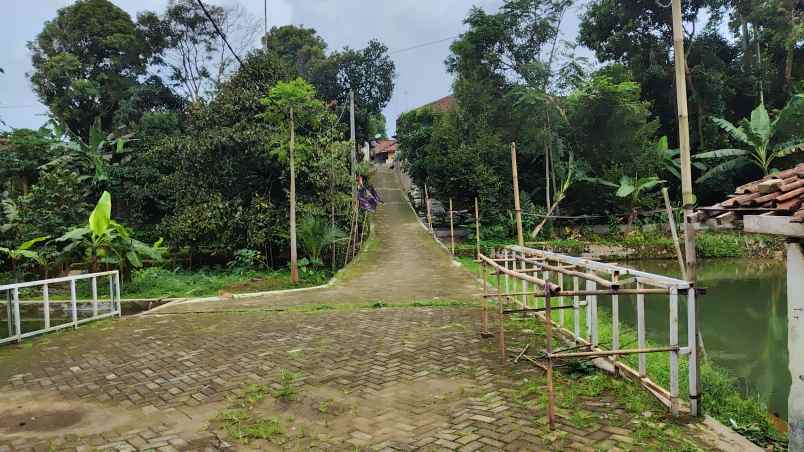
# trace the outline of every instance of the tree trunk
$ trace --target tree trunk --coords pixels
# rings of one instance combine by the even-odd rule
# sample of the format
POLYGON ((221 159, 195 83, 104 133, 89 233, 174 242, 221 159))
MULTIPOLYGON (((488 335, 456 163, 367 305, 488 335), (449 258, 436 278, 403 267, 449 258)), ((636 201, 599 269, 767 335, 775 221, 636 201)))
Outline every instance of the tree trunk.
POLYGON ((294 150, 295 142, 295 124, 294 120, 293 107, 290 107, 290 146, 289 150, 290 172, 290 244, 291 274, 291 283, 295 286, 298 282, 297 244, 296 231, 296 199, 295 176, 294 150))

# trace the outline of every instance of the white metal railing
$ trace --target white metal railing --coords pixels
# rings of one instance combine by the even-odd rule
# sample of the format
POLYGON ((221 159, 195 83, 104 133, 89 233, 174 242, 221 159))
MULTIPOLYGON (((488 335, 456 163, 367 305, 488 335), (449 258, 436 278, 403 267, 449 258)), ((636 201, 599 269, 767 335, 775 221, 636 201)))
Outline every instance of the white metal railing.
MULTIPOLYGON (((519 313, 531 313, 541 317, 546 321, 548 340, 547 350, 541 357, 547 359, 548 375, 548 388, 552 387, 550 379, 554 359, 602 357, 608 359, 617 371, 638 381, 670 408, 675 415, 679 410, 679 359, 682 354, 688 357, 690 414, 700 414, 700 384, 698 371, 696 289, 687 281, 649 273, 615 265, 519 246, 509 246, 490 257, 479 254, 484 284, 484 299, 493 298, 498 301, 499 348, 502 360, 506 362, 509 351, 505 345, 505 333, 502 320, 504 315, 519 313), (669 327, 667 346, 649 347, 646 340, 645 298, 647 294, 667 295, 669 327), (636 295, 636 316, 637 348, 623 348, 621 342, 620 295, 636 295), (646 353, 669 353, 669 388, 664 389, 647 375, 646 353), (599 296, 611 297, 611 342, 605 349, 600 342, 598 311, 599 296), (679 344, 679 295, 687 297, 687 325, 688 335, 686 347, 679 344), (557 351, 552 350, 552 331, 554 327, 561 334, 574 342, 576 346, 557 351), (617 357, 638 354, 638 369, 633 369, 617 357), (489 273, 497 275, 496 292, 491 292, 486 283, 489 273), (572 310, 572 321, 567 326, 564 316, 564 310, 572 310), (581 318, 586 325, 585 331, 581 331, 581 318), (558 310, 557 321, 551 314, 558 310)), ((484 300, 481 329, 485 336, 492 335, 487 326, 486 304, 484 300)), ((517 360, 524 358, 539 364, 526 355, 527 347, 517 354, 517 360)), ((552 426, 552 389, 548 412, 552 426)))
POLYGON ((71 327, 76 328, 81 324, 114 316, 121 316, 121 291, 119 271, 111 271, 62 277, 42 280, 0 285, 0 292, 6 292, 5 300, 0 300, 0 304, 5 304, 6 317, 8 326, 8 337, 0 339, 0 344, 11 342, 20 342, 26 338, 71 327), (21 305, 30 306, 40 305, 38 300, 31 302, 20 300, 20 289, 37 288, 42 288, 41 296, 42 316, 42 327, 31 331, 23 331, 21 312, 21 305), (70 295, 69 304, 69 320, 57 325, 52 325, 51 318, 51 307, 56 302, 50 299, 50 286, 64 283, 69 284, 70 295), (91 294, 90 300, 81 300, 82 304, 89 304, 90 316, 79 320, 79 301, 77 295, 76 282, 89 279, 91 294), (98 294, 98 280, 108 276, 109 292, 109 300, 100 300, 98 294), (109 302, 108 312, 101 312, 100 303, 109 302))

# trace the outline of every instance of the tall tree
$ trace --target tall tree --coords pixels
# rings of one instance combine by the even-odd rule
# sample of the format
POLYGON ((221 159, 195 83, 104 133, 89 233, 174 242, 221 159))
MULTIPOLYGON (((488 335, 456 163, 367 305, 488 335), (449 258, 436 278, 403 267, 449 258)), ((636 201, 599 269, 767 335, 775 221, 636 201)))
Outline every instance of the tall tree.
POLYGON ((43 31, 27 45, 32 53, 33 71, 30 76, 35 91, 42 102, 50 108, 51 113, 77 134, 87 138, 91 126, 97 117, 101 118, 104 128, 111 129, 115 112, 131 87, 138 84, 138 78, 144 74, 147 66, 159 52, 163 43, 160 37, 149 33, 131 19, 127 13, 107 0, 81 0, 59 10, 55 19, 46 22, 43 31))
MULTIPOLYGON (((196 0, 171 0, 159 20, 149 23, 151 32, 156 35, 163 34, 166 40, 166 49, 160 61, 168 70, 171 83, 184 97, 192 102, 211 96, 218 85, 236 69, 236 61, 196 0)), ((227 6, 206 6, 207 11, 238 53, 244 53, 254 47, 259 33, 259 21, 237 2, 227 6)))

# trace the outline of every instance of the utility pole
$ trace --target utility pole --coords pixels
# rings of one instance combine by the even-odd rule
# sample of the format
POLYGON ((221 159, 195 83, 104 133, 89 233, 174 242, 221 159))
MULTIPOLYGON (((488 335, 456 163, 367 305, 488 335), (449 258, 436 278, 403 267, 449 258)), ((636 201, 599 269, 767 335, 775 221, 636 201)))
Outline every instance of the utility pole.
POLYGON ((693 210, 695 199, 692 186, 690 141, 686 83, 686 65, 684 47, 684 37, 682 25, 682 13, 681 0, 672 0, 672 15, 674 46, 675 76, 679 129, 679 138, 682 182, 682 201, 684 213, 686 268, 692 296, 688 296, 688 315, 692 320, 691 330, 689 334, 690 352, 690 379, 689 390, 691 414, 695 416, 701 416, 700 381, 700 369, 699 365, 700 347, 700 337, 698 323, 698 312, 694 287, 696 280, 696 267, 697 261, 695 243, 695 231, 693 223, 693 210))
POLYGON ((295 178, 294 145, 295 147, 295 127, 293 107, 291 105, 290 110, 290 146, 289 151, 290 173, 290 229, 289 233, 290 237, 291 280, 292 285, 296 285, 298 281, 297 242, 296 231, 296 201, 295 178))
POLYGON ((268 32, 268 26, 267 5, 267 1, 269 0, 264 0, 264 30, 263 45, 265 50, 267 50, 268 44, 267 40, 268 32))

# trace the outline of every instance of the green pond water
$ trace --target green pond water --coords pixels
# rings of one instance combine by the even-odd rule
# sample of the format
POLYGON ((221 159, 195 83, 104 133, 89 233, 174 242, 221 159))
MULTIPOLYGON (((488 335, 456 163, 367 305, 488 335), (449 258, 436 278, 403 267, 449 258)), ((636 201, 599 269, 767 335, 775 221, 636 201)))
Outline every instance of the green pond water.
MULTIPOLYGON (((745 394, 758 394, 767 404, 770 412, 786 420, 790 378, 788 367, 786 276, 784 262, 749 259, 702 260, 698 270, 698 286, 707 289, 707 294, 699 298, 699 322, 705 350, 709 359, 738 378, 745 394)), ((667 344, 669 325, 667 297, 647 296, 645 305, 647 336, 656 343, 667 344)), ((655 260, 624 262, 625 266, 668 276, 680 276, 677 261, 655 260)), ((621 297, 620 315, 624 323, 634 327, 636 320, 635 297, 621 297)), ((679 336, 681 344, 686 345, 686 296, 679 298, 679 336)), ((601 308, 610 311, 611 303, 609 297, 600 297, 598 303, 601 308)))

